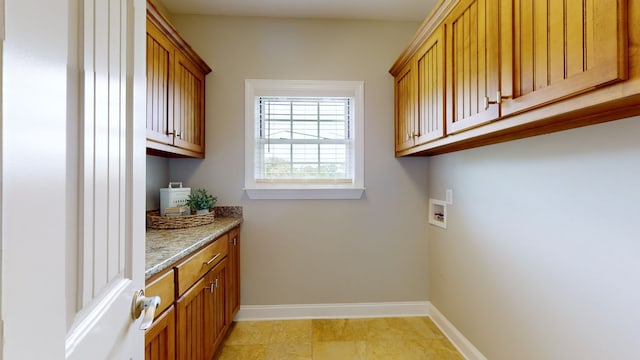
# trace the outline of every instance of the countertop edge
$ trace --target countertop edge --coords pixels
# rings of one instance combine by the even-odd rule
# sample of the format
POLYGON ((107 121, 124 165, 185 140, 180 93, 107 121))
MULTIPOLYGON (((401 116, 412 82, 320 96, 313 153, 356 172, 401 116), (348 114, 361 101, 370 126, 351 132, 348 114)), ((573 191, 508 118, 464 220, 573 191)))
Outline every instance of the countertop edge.
POLYGON ((243 220, 242 218, 232 218, 230 222, 213 230, 205 236, 195 240, 195 242, 188 246, 180 250, 171 256, 159 263, 145 269, 145 281, 146 281, 155 275, 162 272, 167 269, 172 268, 172 266, 193 253, 197 250, 241 224, 243 220))

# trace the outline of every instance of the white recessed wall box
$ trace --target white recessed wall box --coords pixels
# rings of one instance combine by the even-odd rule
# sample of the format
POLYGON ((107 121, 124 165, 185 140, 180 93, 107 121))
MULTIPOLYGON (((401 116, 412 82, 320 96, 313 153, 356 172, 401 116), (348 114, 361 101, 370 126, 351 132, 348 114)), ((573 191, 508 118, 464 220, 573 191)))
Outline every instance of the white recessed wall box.
POLYGON ((436 226, 446 229, 447 227, 447 202, 445 201, 433 199, 429 199, 429 223, 436 226))

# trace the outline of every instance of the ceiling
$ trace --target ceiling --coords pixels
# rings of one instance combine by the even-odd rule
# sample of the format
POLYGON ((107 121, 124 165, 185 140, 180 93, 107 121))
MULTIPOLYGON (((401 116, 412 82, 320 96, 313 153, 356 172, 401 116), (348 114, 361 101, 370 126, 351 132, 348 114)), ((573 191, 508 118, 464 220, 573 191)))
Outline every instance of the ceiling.
POLYGON ((439 0, 158 0, 171 14, 190 14, 213 15, 284 17, 309 18, 356 19, 366 19, 412 21, 422 21, 439 0))

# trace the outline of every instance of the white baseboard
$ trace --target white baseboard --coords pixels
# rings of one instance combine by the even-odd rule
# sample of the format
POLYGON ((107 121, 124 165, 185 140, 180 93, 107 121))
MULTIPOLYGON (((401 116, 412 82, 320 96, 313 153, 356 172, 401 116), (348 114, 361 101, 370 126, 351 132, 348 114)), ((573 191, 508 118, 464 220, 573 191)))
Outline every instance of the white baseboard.
POLYGON ((464 357, 468 360, 488 360, 464 335, 441 313, 438 310, 433 304, 429 303, 429 315, 433 321, 464 357))
POLYGON ((395 317, 429 316, 444 334, 467 360, 488 360, 485 356, 480 353, 466 337, 461 333, 429 301, 420 301, 418 302, 365 303, 329 304, 296 304, 288 305, 242 306, 234 320, 239 321, 280 320, 309 319, 354 318, 395 317))
POLYGON ((380 303, 357 303, 335 304, 303 304, 281 305, 259 306, 242 306, 235 318, 236 321, 269 320, 308 319, 351 318, 392 317, 415 316, 428 316, 429 302, 425 301, 423 302, 402 302, 380 303))

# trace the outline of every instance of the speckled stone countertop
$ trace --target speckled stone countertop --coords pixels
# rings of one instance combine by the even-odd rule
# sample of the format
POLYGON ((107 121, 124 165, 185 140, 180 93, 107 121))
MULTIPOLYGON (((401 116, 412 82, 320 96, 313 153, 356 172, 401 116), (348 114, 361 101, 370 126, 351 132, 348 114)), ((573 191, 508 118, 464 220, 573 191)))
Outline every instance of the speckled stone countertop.
POLYGON ((181 229, 164 230, 147 228, 146 235, 146 255, 145 264, 146 268, 145 275, 146 279, 170 267, 178 261, 189 255, 204 245, 232 229, 242 223, 242 207, 221 207, 219 208, 214 208, 216 214, 214 222, 209 224, 181 229))

